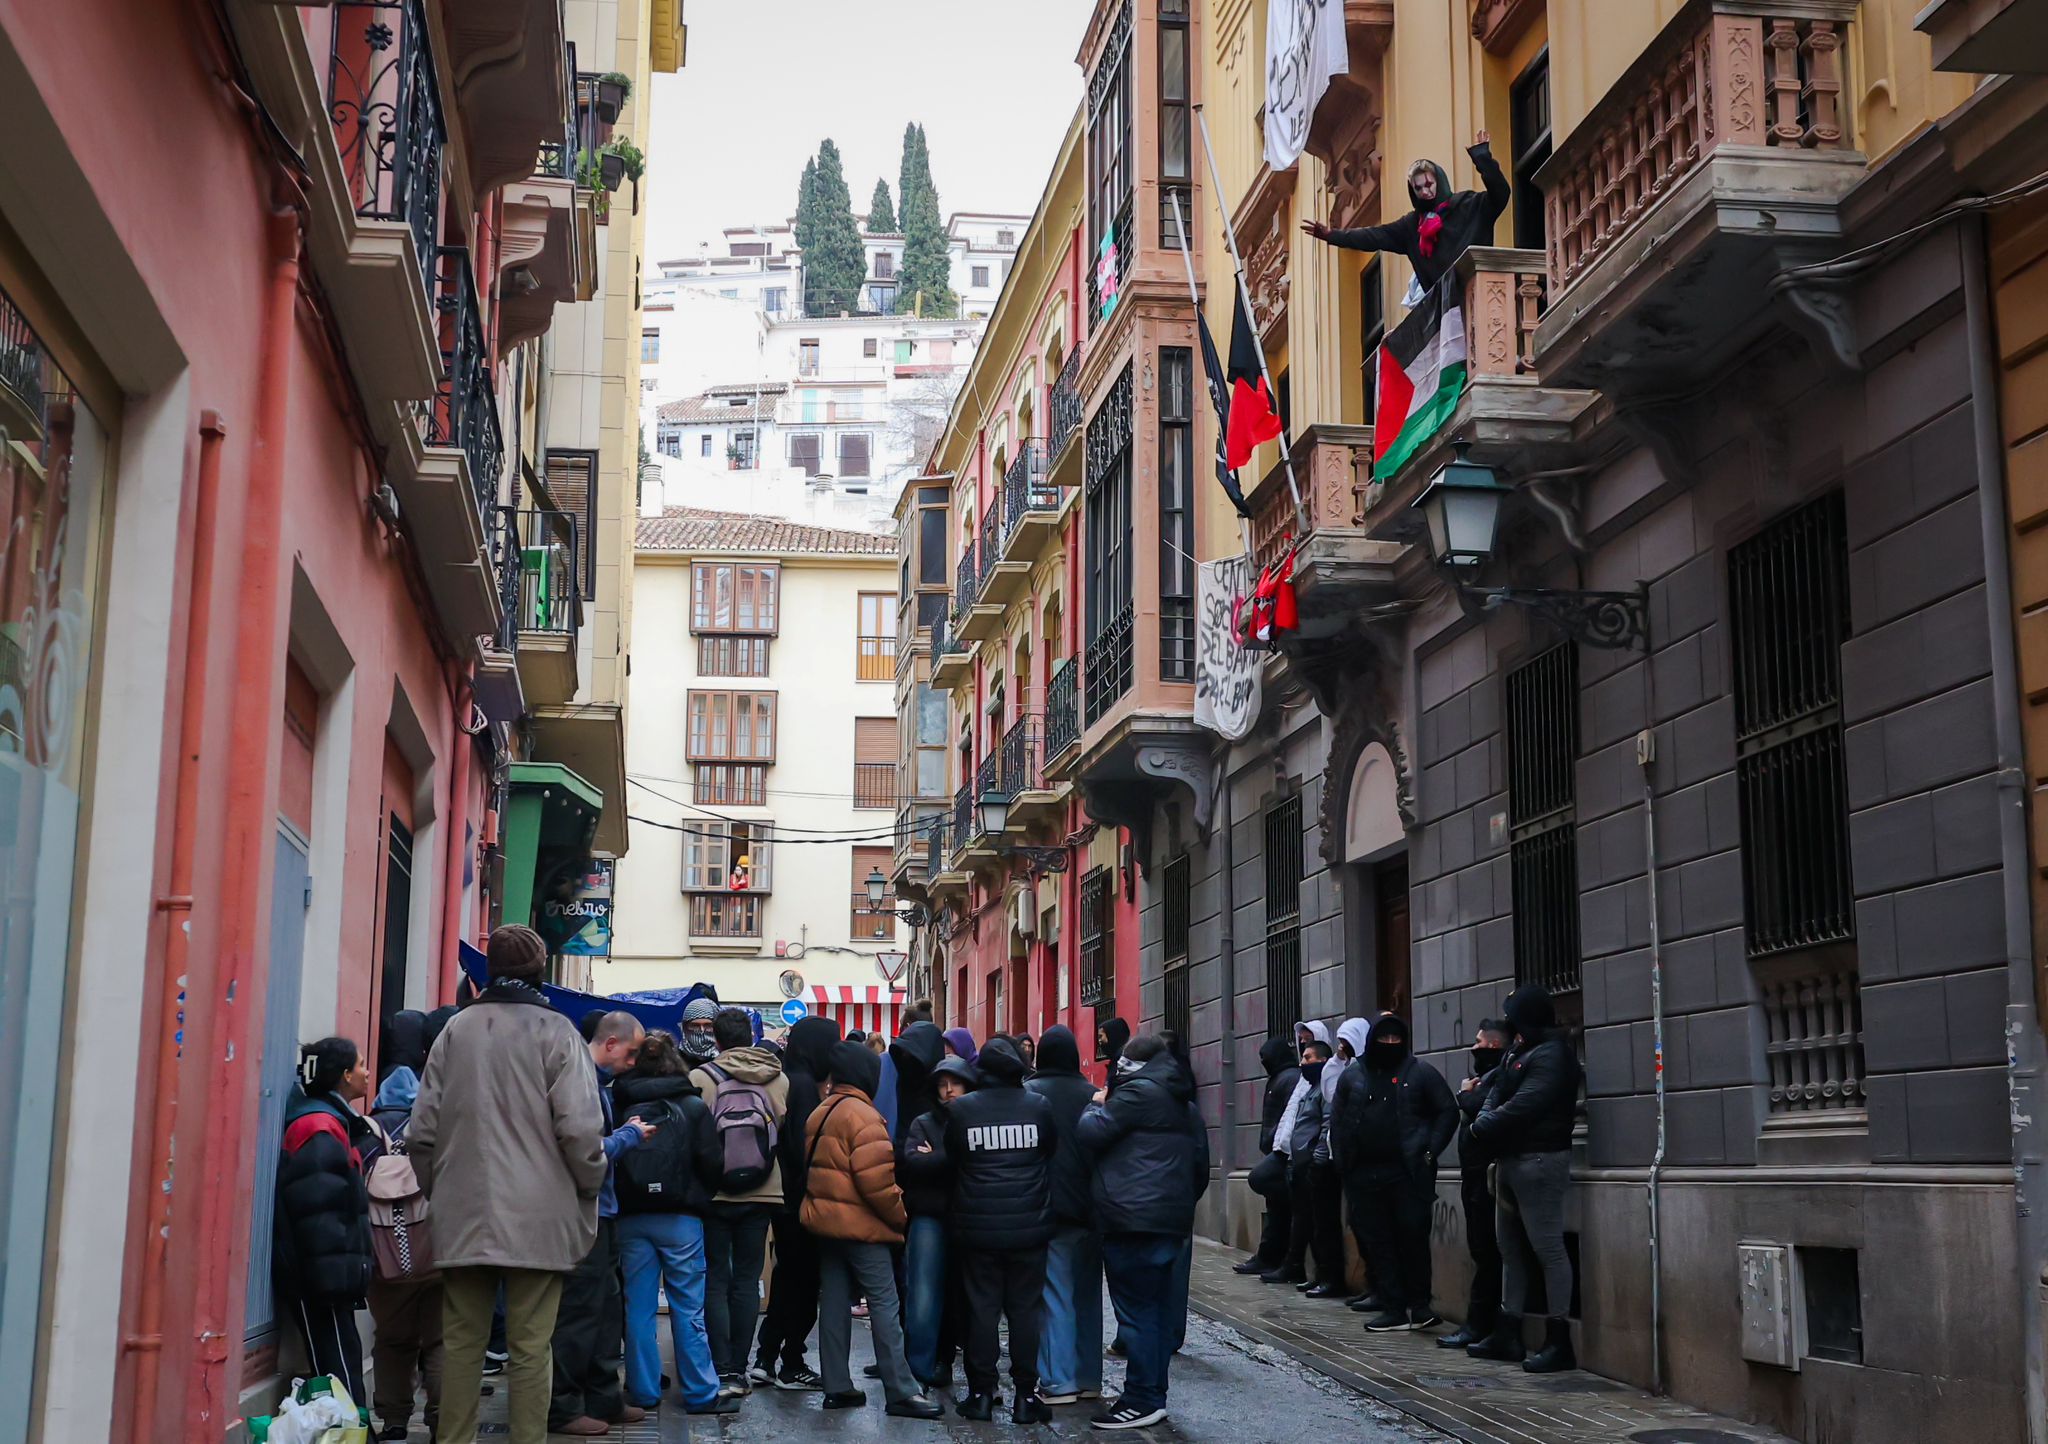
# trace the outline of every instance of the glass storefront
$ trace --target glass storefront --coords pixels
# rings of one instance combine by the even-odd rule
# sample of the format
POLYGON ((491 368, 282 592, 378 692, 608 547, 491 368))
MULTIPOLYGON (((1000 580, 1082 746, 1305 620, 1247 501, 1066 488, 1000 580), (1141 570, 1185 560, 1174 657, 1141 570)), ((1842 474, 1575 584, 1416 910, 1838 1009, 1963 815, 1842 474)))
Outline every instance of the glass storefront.
MULTIPOLYGON (((100 516, 109 458, 109 438, 10 297, 0 291, 0 1398, 25 1402, 31 1394, 52 1166, 87 724, 86 707, 98 582, 100 516)), ((26 1408, 0 1409, 0 1444, 15 1444, 29 1423, 26 1408)))

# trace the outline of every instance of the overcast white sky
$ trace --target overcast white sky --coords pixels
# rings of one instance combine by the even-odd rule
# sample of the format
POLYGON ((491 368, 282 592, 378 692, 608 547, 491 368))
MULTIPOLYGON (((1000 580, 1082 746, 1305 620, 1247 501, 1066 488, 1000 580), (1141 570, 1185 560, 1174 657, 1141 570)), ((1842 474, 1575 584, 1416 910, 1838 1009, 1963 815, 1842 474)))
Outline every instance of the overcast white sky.
POLYGON ((654 76, 652 132, 646 143, 651 184, 647 255, 650 262, 697 254, 701 243, 715 245, 724 226, 781 220, 792 214, 803 163, 829 135, 843 152, 855 214, 864 212, 878 176, 895 192, 904 126, 914 120, 925 126, 942 215, 962 210, 1028 213, 1034 208, 1083 87, 1075 58, 1093 0, 688 0, 688 63, 678 74, 654 76))

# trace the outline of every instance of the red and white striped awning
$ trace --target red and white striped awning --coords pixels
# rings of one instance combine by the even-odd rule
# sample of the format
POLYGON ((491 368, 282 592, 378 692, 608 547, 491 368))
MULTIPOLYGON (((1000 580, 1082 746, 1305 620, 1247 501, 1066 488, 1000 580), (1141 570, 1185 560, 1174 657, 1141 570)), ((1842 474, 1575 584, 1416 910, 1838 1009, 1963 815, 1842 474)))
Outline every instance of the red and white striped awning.
POLYGON ((901 1016, 908 999, 904 991, 871 984, 865 986, 843 985, 836 986, 816 985, 812 988, 812 1011, 814 1015, 832 1019, 840 1023, 842 1034, 857 1029, 869 1033, 879 1030, 887 1039, 897 1036, 901 1027, 901 1016))

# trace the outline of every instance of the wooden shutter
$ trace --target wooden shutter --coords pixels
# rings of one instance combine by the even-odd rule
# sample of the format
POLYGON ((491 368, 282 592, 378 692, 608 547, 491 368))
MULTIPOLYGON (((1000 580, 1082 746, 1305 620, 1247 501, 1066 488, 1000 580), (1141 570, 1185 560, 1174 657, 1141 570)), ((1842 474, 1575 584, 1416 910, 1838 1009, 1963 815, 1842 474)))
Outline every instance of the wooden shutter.
POLYGON ((893 766, 896 756, 897 723, 894 717, 881 718, 861 717, 855 719, 855 759, 857 763, 886 763, 893 766))
POLYGON ((582 594, 585 601, 595 598, 595 552, 597 489, 597 452, 550 450, 546 455, 545 491, 556 507, 576 518, 582 555, 580 560, 582 594))
POLYGON ((839 439, 839 474, 844 477, 865 477, 869 476, 870 448, 870 437, 865 433, 843 433, 839 439))
MULTIPOLYGON (((894 937, 894 917, 888 913, 877 914, 867 911, 869 904, 866 890, 868 874, 879 868, 886 878, 890 871, 891 851, 888 847, 855 846, 852 850, 852 937, 863 940, 886 940, 894 937)), ((888 905, 890 893, 884 892, 884 908, 888 905)))
POLYGON ((819 473, 821 460, 820 439, 818 433, 800 433, 789 436, 788 459, 790 466, 801 468, 807 476, 815 477, 819 473))

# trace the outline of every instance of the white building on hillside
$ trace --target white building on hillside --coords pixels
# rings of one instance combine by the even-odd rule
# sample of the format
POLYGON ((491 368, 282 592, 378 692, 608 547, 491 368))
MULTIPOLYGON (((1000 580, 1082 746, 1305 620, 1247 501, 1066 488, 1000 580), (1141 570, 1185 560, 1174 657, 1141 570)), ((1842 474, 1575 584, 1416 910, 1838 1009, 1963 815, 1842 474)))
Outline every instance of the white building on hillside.
POLYGON ((636 553, 635 706, 629 718, 626 761, 633 790, 634 848, 617 869, 614 949, 593 980, 600 992, 712 982, 725 1002, 778 1010, 787 971, 809 1001, 817 988, 878 989, 877 954, 905 951, 908 931, 889 913, 870 913, 865 880, 888 860, 895 805, 895 538, 722 511, 677 508, 639 521, 636 553))

